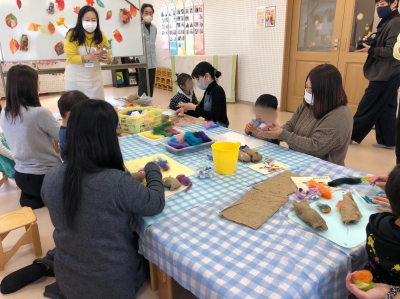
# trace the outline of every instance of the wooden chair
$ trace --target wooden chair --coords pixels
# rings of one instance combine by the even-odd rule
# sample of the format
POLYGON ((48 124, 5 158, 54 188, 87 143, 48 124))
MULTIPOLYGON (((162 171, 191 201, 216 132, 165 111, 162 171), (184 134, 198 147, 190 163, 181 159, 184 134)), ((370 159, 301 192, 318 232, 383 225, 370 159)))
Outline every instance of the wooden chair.
POLYGON ((42 250, 38 227, 37 222, 36 224, 37 219, 32 209, 28 207, 23 207, 22 209, 0 216, 0 271, 3 270, 5 265, 12 257, 21 246, 29 244, 33 244, 34 250, 36 257, 42 256, 42 250), (4 253, 3 246, 3 241, 10 232, 23 227, 25 227, 25 232, 22 236, 12 248, 8 251, 4 253))

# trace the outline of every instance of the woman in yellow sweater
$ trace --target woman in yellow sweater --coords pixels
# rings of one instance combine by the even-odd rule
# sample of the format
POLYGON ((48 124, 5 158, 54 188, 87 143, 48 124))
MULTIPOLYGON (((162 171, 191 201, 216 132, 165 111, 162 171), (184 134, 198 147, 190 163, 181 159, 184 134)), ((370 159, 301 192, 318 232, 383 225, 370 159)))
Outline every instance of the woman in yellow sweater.
POLYGON ((112 60, 110 55, 108 39, 100 30, 99 19, 96 9, 90 6, 84 6, 80 10, 75 28, 70 29, 67 34, 64 46, 65 53, 67 58, 65 70, 65 87, 67 91, 74 90, 78 90, 82 92, 92 99, 105 99, 100 62, 111 64, 112 60))

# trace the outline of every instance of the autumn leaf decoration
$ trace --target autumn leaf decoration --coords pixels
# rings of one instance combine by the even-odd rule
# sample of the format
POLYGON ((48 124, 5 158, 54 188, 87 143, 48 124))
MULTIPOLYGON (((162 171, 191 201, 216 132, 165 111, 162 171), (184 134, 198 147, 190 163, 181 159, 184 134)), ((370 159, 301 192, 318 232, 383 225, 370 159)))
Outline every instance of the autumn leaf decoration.
POLYGON ((60 16, 56 22, 57 26, 61 26, 62 24, 65 28, 69 29, 68 28, 65 24, 65 18, 62 16, 60 16))
POLYGON ((6 23, 9 28, 13 29, 18 26, 18 21, 16 17, 11 13, 7 15, 5 19, 6 23))
POLYGON ((13 38, 11 38, 9 45, 10 50, 12 54, 14 54, 19 50, 20 46, 18 42, 18 41, 13 38))

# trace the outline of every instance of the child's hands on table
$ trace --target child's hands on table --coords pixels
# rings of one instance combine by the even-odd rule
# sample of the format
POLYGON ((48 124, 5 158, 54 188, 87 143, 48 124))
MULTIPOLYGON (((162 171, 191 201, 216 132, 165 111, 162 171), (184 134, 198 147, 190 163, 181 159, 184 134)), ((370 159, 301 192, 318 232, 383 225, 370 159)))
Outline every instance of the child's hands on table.
POLYGON ((368 291, 363 291, 357 288, 357 286, 352 282, 352 278, 355 272, 351 273, 349 273, 346 278, 346 286, 348 290, 358 298, 361 299, 384 299, 390 290, 390 286, 386 284, 378 283, 374 284, 374 288, 368 291))
POLYGON ((183 108, 185 112, 189 111, 193 111, 195 110, 197 106, 195 104, 191 103, 182 103, 178 105, 178 107, 183 108))

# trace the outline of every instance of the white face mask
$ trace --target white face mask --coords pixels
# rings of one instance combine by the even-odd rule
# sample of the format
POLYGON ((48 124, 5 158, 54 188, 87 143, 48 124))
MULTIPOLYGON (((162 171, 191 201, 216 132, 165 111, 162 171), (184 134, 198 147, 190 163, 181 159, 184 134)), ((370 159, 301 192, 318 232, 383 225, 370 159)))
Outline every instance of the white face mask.
POLYGON ((143 20, 147 23, 151 23, 153 19, 153 17, 148 15, 147 15, 143 17, 143 20))
POLYGON ((96 30, 97 26, 97 22, 95 22, 83 21, 82 23, 84 30, 90 33, 94 32, 96 30))
POLYGON ((305 90, 304 98, 307 104, 312 105, 314 104, 314 99, 313 95, 309 93, 305 90))

